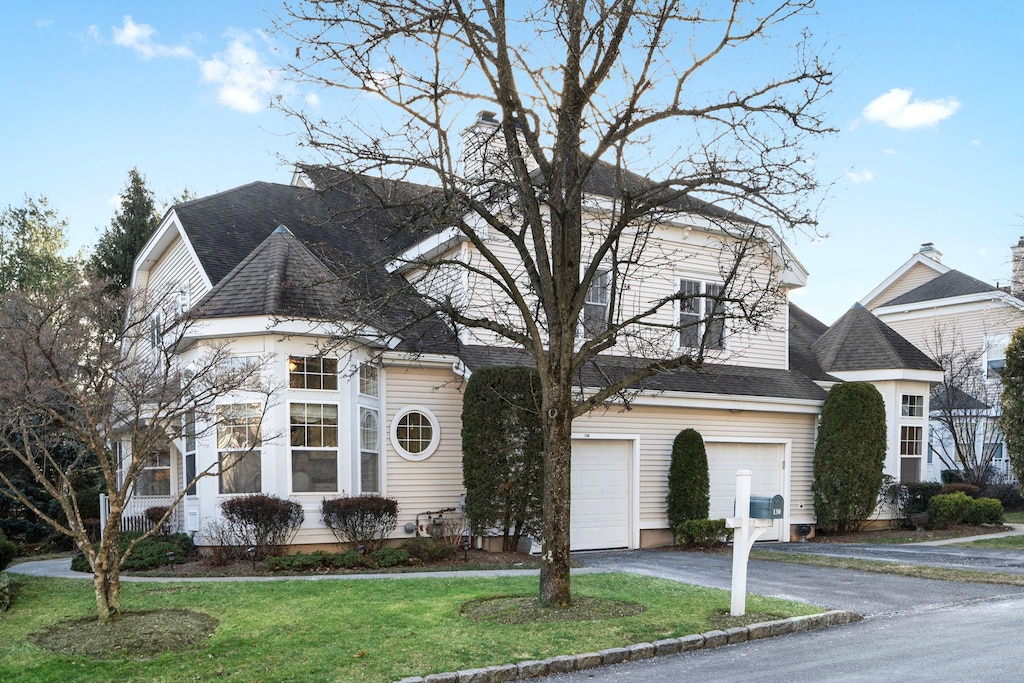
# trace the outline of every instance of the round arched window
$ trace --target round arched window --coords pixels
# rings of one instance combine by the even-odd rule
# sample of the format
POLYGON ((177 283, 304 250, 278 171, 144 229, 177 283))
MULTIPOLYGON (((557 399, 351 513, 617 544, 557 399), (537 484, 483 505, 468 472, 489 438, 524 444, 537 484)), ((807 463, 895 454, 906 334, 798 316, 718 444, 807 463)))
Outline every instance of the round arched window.
POLYGON ((436 450, 439 443, 440 429, 437 418, 429 409, 419 406, 410 406, 399 411, 395 416, 391 425, 391 438, 393 446, 400 456, 408 460, 417 461, 426 459, 436 450))

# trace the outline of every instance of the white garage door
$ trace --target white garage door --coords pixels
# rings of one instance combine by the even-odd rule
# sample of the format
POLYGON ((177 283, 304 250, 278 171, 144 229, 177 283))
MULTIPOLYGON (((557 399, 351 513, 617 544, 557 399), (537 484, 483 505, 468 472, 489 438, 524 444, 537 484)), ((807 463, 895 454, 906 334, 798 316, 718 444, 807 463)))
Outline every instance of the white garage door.
POLYGON ((630 541, 630 506, 632 442, 621 440, 588 440, 573 441, 571 480, 572 493, 571 510, 571 550, 586 550, 629 547, 630 541))
MULTIPOLYGON (((784 495, 784 478, 785 446, 780 444, 720 443, 706 443, 706 449, 709 465, 710 491, 710 519, 733 517, 736 486, 736 471, 743 469, 752 470, 751 496, 763 496, 784 495)), ((781 519, 758 540, 778 540, 783 537, 781 519)))

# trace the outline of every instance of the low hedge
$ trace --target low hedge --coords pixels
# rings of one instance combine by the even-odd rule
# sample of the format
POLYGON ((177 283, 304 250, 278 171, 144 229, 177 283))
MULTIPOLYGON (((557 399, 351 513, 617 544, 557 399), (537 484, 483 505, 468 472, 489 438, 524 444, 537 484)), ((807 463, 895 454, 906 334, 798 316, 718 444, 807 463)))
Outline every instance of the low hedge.
POLYGON ((12 594, 10 588, 10 583, 9 576, 6 574, 0 573, 0 612, 6 611, 9 607, 12 601, 12 594))
POLYGON ((979 487, 975 485, 961 482, 945 483, 941 488, 941 494, 949 494, 958 492, 962 492, 972 498, 977 498, 981 497, 981 491, 979 487))
POLYGON ((930 499, 928 511, 930 524, 933 528, 944 529, 959 523, 978 524, 997 524, 1002 522, 1003 516, 1003 507, 1001 501, 991 498, 972 498, 961 490, 953 493, 936 495, 930 499))
POLYGON ((421 536, 408 539, 401 543, 400 548, 412 557, 420 560, 425 563, 439 562, 454 557, 456 553, 456 548, 438 539, 431 537, 421 536))
POLYGON ((271 571, 326 571, 339 569, 384 568, 407 565, 411 563, 410 555, 404 551, 389 547, 375 551, 366 557, 354 549, 341 553, 330 553, 323 551, 316 551, 312 553, 298 553, 294 555, 266 558, 266 568, 271 571))
MULTIPOLYGON (((169 565, 167 552, 174 552, 173 564, 183 564, 197 552, 190 534, 178 533, 164 536, 151 536, 137 545, 122 566, 120 571, 145 571, 169 565)), ((80 572, 91 573, 92 569, 87 558, 82 554, 78 554, 72 559, 71 570, 80 572)), ((122 549, 141 534, 137 532, 122 532, 120 544, 122 549)), ((93 548, 99 548, 96 543, 93 548)))
POLYGON ((683 522, 675 528, 675 540, 689 547, 713 547, 727 543, 733 539, 734 530, 726 527, 726 519, 691 519, 683 522))

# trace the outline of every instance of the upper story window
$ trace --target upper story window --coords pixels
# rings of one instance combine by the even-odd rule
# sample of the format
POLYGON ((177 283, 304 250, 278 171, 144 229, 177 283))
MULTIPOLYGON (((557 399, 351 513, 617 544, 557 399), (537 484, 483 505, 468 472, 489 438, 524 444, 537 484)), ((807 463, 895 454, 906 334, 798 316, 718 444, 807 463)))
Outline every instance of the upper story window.
POLYGON ((612 283, 612 272, 607 270, 597 272, 588 288, 583 310, 582 323, 584 336, 589 339, 594 337, 608 329, 609 321, 609 311, 612 283))
POLYGON ((365 363, 359 366, 359 393, 365 396, 379 398, 379 373, 377 367, 368 363, 365 363))
POLYGON ((678 343, 681 348, 698 348, 704 339, 704 348, 711 350, 725 350, 725 303, 715 298, 722 296, 723 286, 694 280, 681 279, 679 291, 680 296, 678 321, 679 333, 678 343))
POLYGON ((1008 335, 1001 334, 986 336, 985 341, 984 355, 985 365, 985 371, 987 379, 997 379, 1001 376, 1005 363, 1005 351, 1010 339, 1008 335))
POLYGON ((255 391, 259 389, 262 369, 259 356, 227 356, 217 360, 216 373, 218 386, 226 386, 234 389, 255 391))
POLYGON ((901 415, 905 417, 923 417, 924 413, 924 395, 902 395, 901 410, 901 415))
POLYGON ((157 310, 150 316, 149 323, 149 340, 152 357, 154 363, 159 362, 163 348, 163 329, 164 327, 162 311, 157 310))
POLYGON ((305 357, 291 356, 288 361, 289 377, 289 387, 295 389, 338 390, 338 359, 319 357, 305 357))

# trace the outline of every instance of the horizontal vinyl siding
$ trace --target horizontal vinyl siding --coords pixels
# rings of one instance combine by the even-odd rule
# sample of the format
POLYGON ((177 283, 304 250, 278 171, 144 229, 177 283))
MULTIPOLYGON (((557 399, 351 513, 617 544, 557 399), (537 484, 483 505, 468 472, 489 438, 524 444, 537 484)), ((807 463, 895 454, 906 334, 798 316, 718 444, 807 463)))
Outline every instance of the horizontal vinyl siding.
POLYGON ((407 522, 414 522, 418 513, 459 506, 463 491, 461 437, 462 383, 450 370, 390 367, 386 371, 386 413, 385 417, 386 447, 386 488, 388 496, 399 502, 399 521, 394 538, 409 538, 403 528, 407 522), (439 420, 441 432, 438 448, 430 457, 421 461, 410 461, 401 457, 391 443, 390 428, 395 415, 404 408, 415 405, 429 408, 439 420))
POLYGON ((880 317, 883 321, 927 354, 934 357, 941 346, 949 347, 955 337, 959 346, 966 349, 977 349, 983 346, 987 335, 1010 334, 1018 327, 1024 324, 1024 312, 1000 302, 1001 303, 979 304, 975 310, 955 312, 944 311, 941 307, 910 316, 887 315, 880 317))
POLYGON ((668 471, 673 440, 682 429, 695 428, 707 442, 728 441, 743 438, 753 442, 759 439, 788 439, 792 440, 791 461, 791 487, 789 505, 791 523, 813 522, 813 508, 811 491, 815 415, 770 413, 746 411, 736 413, 724 410, 701 410, 663 407, 638 406, 627 412, 597 411, 574 421, 574 434, 590 434, 593 439, 603 434, 639 437, 640 467, 640 528, 666 528, 668 524, 665 507, 668 471))
POLYGON ((866 306, 869 310, 876 308, 897 297, 912 290, 921 285, 939 276, 941 274, 933 269, 920 263, 916 263, 902 276, 868 302, 866 306))
POLYGON ((165 251, 149 271, 147 282, 149 291, 154 295, 160 297, 165 296, 184 285, 188 284, 189 296, 189 306, 194 305, 206 293, 202 275, 195 260, 182 239, 178 236, 165 251))

